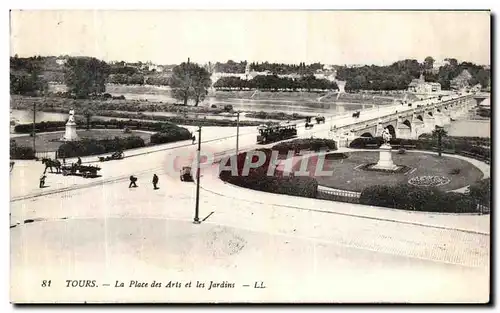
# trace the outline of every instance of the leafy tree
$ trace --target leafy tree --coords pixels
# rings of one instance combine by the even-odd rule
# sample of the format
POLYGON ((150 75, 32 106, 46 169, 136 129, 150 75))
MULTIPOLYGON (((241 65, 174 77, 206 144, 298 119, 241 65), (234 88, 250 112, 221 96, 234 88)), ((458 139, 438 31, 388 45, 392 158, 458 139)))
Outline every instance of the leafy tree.
POLYGON ((69 92, 79 98, 88 98, 90 95, 95 96, 105 92, 105 83, 110 71, 109 67, 106 63, 95 58, 83 57, 76 57, 72 58, 69 58, 66 64, 65 73, 65 81, 68 88, 69 92))
POLYGON ((433 67, 433 65, 435 61, 431 56, 429 56, 425 58, 424 63, 424 69, 429 70, 431 70, 433 67))
POLYGON ((170 80, 170 85, 172 89, 172 96, 175 98, 183 101, 186 106, 189 99, 193 99, 197 105, 203 100, 211 84, 210 73, 204 68, 195 63, 186 63, 184 62, 174 68, 172 76, 170 80))
POLYGON ((438 154, 441 158, 442 154, 442 137, 446 136, 447 134, 443 127, 436 126, 432 133, 433 137, 437 137, 438 153, 438 154))
POLYGON ((10 58, 10 94, 37 95, 45 92, 48 88, 47 80, 41 74, 43 70, 43 60, 40 56, 28 58, 19 58, 16 56, 10 58))
POLYGON ((94 110, 91 105, 91 103, 87 103, 82 112, 82 113, 85 118, 87 127, 87 130, 89 130, 91 125, 91 120, 93 116, 94 116, 96 112, 94 110))

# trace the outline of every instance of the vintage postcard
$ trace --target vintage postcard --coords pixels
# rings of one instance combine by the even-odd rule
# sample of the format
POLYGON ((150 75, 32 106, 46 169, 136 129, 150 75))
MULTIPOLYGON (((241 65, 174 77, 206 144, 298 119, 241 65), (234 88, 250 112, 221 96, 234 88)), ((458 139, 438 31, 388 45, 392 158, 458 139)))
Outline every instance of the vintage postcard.
POLYGON ((12 303, 486 303, 490 301, 491 120, 490 11, 141 11, 11 10, 10 19, 10 297, 12 303))

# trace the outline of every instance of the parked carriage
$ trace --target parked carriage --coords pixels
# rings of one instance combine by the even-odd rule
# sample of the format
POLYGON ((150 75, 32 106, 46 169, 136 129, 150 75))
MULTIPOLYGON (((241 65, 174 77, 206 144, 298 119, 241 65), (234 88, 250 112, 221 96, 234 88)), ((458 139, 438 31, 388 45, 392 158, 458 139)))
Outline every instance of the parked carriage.
POLYGON ((192 174, 191 167, 183 167, 180 172, 180 180, 183 181, 190 181, 190 182, 194 181, 193 178, 192 174))
POLYGON ((89 165, 79 165, 76 163, 74 163, 70 165, 62 165, 61 169, 64 176, 71 175, 81 176, 85 178, 92 178, 97 177, 97 172, 101 170, 101 168, 97 166, 89 165))
POLYGON ((354 118, 359 118, 360 116, 360 111, 358 111, 352 114, 353 119, 354 118))
POLYGON ((124 152, 122 151, 116 151, 110 156, 103 157, 99 157, 99 161, 102 162, 106 161, 115 160, 123 159, 124 157, 124 152))

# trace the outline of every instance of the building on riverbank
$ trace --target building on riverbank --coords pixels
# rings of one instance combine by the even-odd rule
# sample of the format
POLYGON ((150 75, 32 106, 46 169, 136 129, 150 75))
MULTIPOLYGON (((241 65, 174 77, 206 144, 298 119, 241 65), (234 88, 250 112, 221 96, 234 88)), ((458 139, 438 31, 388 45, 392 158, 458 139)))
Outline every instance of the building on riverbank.
POLYGON ((441 92, 441 85, 440 83, 428 82, 425 81, 422 76, 418 79, 413 79, 411 83, 408 86, 408 92, 419 94, 425 94, 436 93, 441 92))

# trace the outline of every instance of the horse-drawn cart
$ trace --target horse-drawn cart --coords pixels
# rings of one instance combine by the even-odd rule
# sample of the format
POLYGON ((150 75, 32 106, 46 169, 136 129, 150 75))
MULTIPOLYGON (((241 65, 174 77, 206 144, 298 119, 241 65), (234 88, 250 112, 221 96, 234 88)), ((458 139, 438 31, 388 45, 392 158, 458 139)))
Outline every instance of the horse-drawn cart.
POLYGON ((74 164, 68 165, 63 165, 61 168, 62 172, 64 176, 71 175, 76 175, 81 176, 85 178, 92 178, 97 177, 97 173, 100 169, 102 169, 97 166, 89 165, 79 165, 75 163, 74 164))

